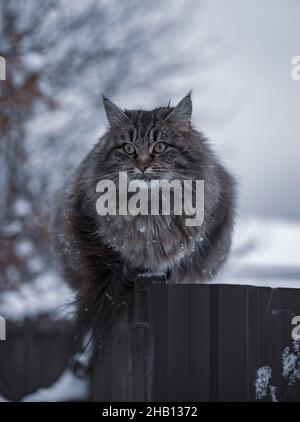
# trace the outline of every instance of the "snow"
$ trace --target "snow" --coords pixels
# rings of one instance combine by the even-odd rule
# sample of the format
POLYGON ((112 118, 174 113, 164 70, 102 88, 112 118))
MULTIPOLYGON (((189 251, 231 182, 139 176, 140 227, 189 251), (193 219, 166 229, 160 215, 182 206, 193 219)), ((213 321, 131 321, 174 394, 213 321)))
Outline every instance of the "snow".
POLYGON ((32 273, 38 273, 43 270, 44 265, 43 260, 38 256, 34 256, 28 260, 27 263, 28 270, 32 273))
POLYGON ((271 287, 276 288, 280 287, 293 288, 300 288, 300 261, 299 257, 300 245, 300 221, 296 220, 289 220, 270 218, 252 217, 239 220, 235 228, 232 251, 228 262, 212 283, 249 285, 271 287))
POLYGON ((22 227, 23 227, 21 222, 17 220, 16 220, 12 222, 11 222, 6 226, 2 229, 2 234, 5 236, 9 236, 7 237, 13 236, 18 234, 22 231, 22 227))
POLYGON ((88 398, 89 392, 89 388, 88 381, 84 379, 81 379, 76 376, 68 369, 66 369, 57 381, 53 385, 48 388, 39 389, 34 393, 24 397, 22 400, 24 402, 58 402, 69 401, 84 400, 88 398))
POLYGON ((19 198, 14 204, 14 210, 15 216, 19 217, 23 217, 27 215, 31 212, 31 207, 30 202, 23 198, 19 198))
POLYGON ((276 397, 277 387, 275 386, 270 385, 269 387, 270 393, 271 398, 272 402, 276 402, 278 401, 276 397))
POLYGON ((136 228, 142 233, 144 233, 146 230, 146 226, 142 221, 138 221, 136 224, 136 228))
POLYGON ((32 282, 22 284, 18 290, 12 290, 2 293, 0 303, 0 314, 10 321, 20 321, 28 317, 33 318, 43 313, 49 313, 54 319, 65 318, 70 318, 74 309, 72 303, 74 300, 74 293, 60 278, 58 274, 54 273, 46 273, 46 274, 38 276, 32 282))
POLYGON ((46 61, 45 55, 37 53, 38 52, 30 52, 23 58, 25 66, 32 72, 37 72, 39 71, 47 64, 46 61))
POLYGON ((299 251, 300 251, 300 221, 273 219, 275 218, 251 218, 251 219, 240 222, 235 233, 234 243, 235 247, 234 252, 239 255, 239 264, 250 266, 266 266, 289 267, 300 269, 299 251), (239 253, 243 248, 249 252, 241 255, 239 253))
MULTIPOLYGON (((294 340, 292 347, 288 346, 284 348, 281 357, 282 372, 282 376, 287 382, 290 386, 300 381, 300 340, 294 340)), ((272 368, 266 365, 257 370, 257 375, 255 383, 256 395, 256 399, 260 400, 261 399, 269 396, 273 402, 277 402, 276 393, 277 387, 269 384, 272 376, 272 368)))
MULTIPOLYGON (((210 283, 250 285, 259 286, 296 288, 300 288, 300 262, 298 256, 300 249, 300 222, 286 220, 252 218, 248 220, 240 221, 236 227, 233 245, 232 253, 225 268, 215 280, 210 283)), ((73 311, 71 304, 74 299, 74 293, 61 279, 57 273, 53 271, 35 277, 32 282, 24 284, 17 290, 12 290, 2 293, 0 304, 0 313, 8 319, 15 321, 21 320, 27 317, 34 317, 40 314, 49 312, 55 317, 68 317, 73 311)), ((17 243, 17 252, 22 255, 28 255, 32 251, 30 241, 22 240, 17 243)), ((38 256, 32 256, 29 261, 31 268, 37 272, 43 265, 38 256)))
POLYGON ((276 394, 277 388, 276 386, 270 385, 270 380, 272 376, 272 369, 268 366, 263 366, 257 370, 257 375, 255 383, 256 395, 256 399, 259 400, 268 396, 270 397, 272 402, 277 402, 276 394))
MULTIPOLYGON (((300 249, 300 222, 286 220, 257 218, 253 217, 249 220, 239 221, 236 227, 231 256, 225 268, 213 283, 254 285, 258 286, 287 287, 300 288, 300 265, 297 254, 300 249)), ((42 313, 50 313, 51 318, 71 318, 73 309, 74 292, 62 281, 58 273, 52 271, 35 277, 31 283, 22 284, 18 291, 7 291, 2 294, 0 304, 0 314, 9 320, 20 321, 28 317, 33 318, 42 313)), ((88 380, 79 378, 72 373, 70 369, 66 369, 58 380, 50 387, 46 389, 40 389, 31 395, 24 397, 22 401, 54 401, 85 400, 88 396, 88 380)), ((300 367, 299 342, 294 341, 293 346, 284 348, 281 356, 282 368, 282 375, 289 385, 300 381, 300 367)), ((269 383, 272 377, 272 368, 266 365, 258 369, 255 384, 256 397, 258 400, 266 398, 276 402, 277 387, 269 383)), ((25 239, 18 242, 18 253, 30 253, 32 249, 25 239)), ((31 258, 33 266, 40 267, 39 257, 33 255, 31 258)), ((149 277, 156 275, 161 275, 161 273, 149 273, 149 277)), ((0 400, 6 401, 2 396, 0 400)))
POLYGON ((255 383, 256 393, 256 399, 261 399, 267 396, 269 387, 269 383, 272 376, 272 369, 268 366, 263 366, 257 370, 257 375, 255 383))
MULTIPOLYGON (((300 248, 300 222, 296 221, 255 218, 241 221, 236 226, 232 252, 227 264, 218 277, 210 283, 250 285, 259 286, 296 288, 300 288, 300 262, 298 255, 300 248)), ((66 317, 74 310, 70 304, 74 299, 74 293, 61 279, 57 273, 53 271, 35 277, 32 282, 24 284, 17 290, 13 290, 2 293, 0 304, 0 313, 7 318, 16 321, 28 317, 34 317, 42 313, 50 312, 53 316, 66 317)), ((24 239, 17 243, 17 252, 22 255, 28 255, 32 251, 30 242, 24 239)), ((29 261, 30 265, 37 273, 43 264, 38 256, 32 256, 29 261)))
POLYGON ((286 347, 283 352, 281 357, 282 365, 282 376, 287 380, 289 385, 293 385, 300 380, 300 349, 299 351, 300 342, 294 340, 292 350, 290 347, 286 347))
POLYGON ((8 265, 5 269, 5 273, 8 280, 9 279, 11 283, 16 283, 16 284, 20 282, 20 274, 18 270, 12 265, 8 265))
POLYGON ((221 276, 226 278, 220 278, 220 275, 216 278, 214 280, 205 282, 205 284, 239 285, 261 287, 267 287, 275 289, 282 288, 300 289, 300 280, 297 279, 293 280, 287 279, 283 277, 276 277, 269 279, 270 278, 257 277, 255 274, 244 277, 236 277, 236 275, 227 274, 221 276))
POLYGON ((34 247, 33 243, 29 240, 19 240, 21 241, 17 242, 16 247, 15 247, 17 255, 18 255, 21 257, 26 257, 30 256, 33 252, 34 251, 34 247))

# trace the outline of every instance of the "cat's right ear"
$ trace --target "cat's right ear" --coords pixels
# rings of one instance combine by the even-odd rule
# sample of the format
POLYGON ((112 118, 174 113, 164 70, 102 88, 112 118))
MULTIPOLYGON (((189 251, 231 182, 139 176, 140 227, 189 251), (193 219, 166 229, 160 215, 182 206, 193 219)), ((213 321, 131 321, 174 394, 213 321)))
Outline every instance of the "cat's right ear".
POLYGON ((117 128, 121 128, 125 126, 128 122, 129 121, 129 117, 125 114, 126 113, 122 110, 112 102, 106 97, 102 94, 104 108, 109 124, 112 129, 117 128))
POLYGON ((192 109, 191 90, 173 109, 169 115, 164 120, 172 124, 178 129, 182 131, 186 131, 190 130, 190 122, 192 113, 192 109))

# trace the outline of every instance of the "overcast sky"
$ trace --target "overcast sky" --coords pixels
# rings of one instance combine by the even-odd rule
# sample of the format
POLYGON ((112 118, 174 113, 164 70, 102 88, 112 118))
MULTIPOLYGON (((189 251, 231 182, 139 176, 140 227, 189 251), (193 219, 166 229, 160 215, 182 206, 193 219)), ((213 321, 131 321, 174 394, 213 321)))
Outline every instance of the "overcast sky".
MULTIPOLYGON (((220 61, 205 73, 205 91, 197 115, 197 123, 203 116, 203 125, 221 153, 240 180, 241 202, 242 209, 251 212, 285 216, 300 216, 300 81, 294 81, 291 77, 291 60, 293 56, 300 56, 300 2, 296 0, 225 0, 208 0, 204 12, 204 25, 200 30, 219 34, 222 40, 222 46, 219 53, 220 61)), ((195 89, 195 102, 198 94, 195 89)))
MULTIPOLYGON (((172 0, 161 3, 161 8, 156 12, 146 13, 142 23, 145 30, 157 20, 164 20, 166 31, 155 40, 151 38, 151 48, 146 45, 144 54, 139 52, 132 76, 133 83, 127 87, 123 87, 113 99, 121 106, 128 108, 151 107, 166 104, 170 97, 173 104, 193 88, 194 124, 209 136, 220 155, 237 177, 240 185, 240 209, 252 213, 300 218, 300 197, 299 193, 300 175, 300 81, 294 81, 291 76, 292 67, 291 62, 293 56, 300 56, 300 0, 172 0), (155 73, 156 66, 151 65, 165 62, 170 64, 170 69, 162 74, 155 73), (138 83, 140 72, 147 72, 147 84, 138 83), (179 72, 178 60, 185 64, 179 72), (177 55, 177 65, 174 61, 174 51, 177 55), (173 25, 175 19, 180 26, 173 25)), ((101 107, 102 119, 102 129, 107 124, 101 107)), ((136 25, 141 25, 141 15, 138 14, 136 25)), ((91 134, 88 138, 93 142, 96 137, 91 134)), ((83 108, 79 101, 77 106, 83 108)), ((97 125, 97 138, 99 130, 97 125)))
POLYGON ((299 193, 300 175, 300 81, 294 81, 291 76, 292 67, 291 62, 293 56, 300 56, 300 0, 201 0, 194 0, 194 7, 189 6, 182 9, 182 0, 173 0, 165 13, 178 13, 178 21, 182 24, 180 29, 174 29, 170 37, 173 42, 164 49, 164 40, 160 41, 162 53, 158 52, 156 60, 166 59, 176 49, 183 58, 189 58, 193 65, 185 67, 184 71, 175 76, 170 72, 163 81, 164 89, 160 91, 159 79, 154 75, 144 93, 139 86, 136 91, 124 92, 117 99, 121 105, 146 108, 156 105, 160 100, 166 103, 166 92, 172 99, 173 104, 193 88, 194 123, 210 137, 217 151, 237 177, 240 184, 240 208, 242 212, 288 217, 300 217, 300 197, 299 193))

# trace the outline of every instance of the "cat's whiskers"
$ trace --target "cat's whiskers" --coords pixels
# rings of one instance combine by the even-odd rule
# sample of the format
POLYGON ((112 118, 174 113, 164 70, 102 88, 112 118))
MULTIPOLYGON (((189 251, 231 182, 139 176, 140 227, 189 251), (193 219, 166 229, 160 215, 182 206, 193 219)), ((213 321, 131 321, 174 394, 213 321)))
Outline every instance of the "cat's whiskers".
MULTIPOLYGON (((177 177, 181 182, 192 180, 193 182, 193 179, 189 179, 189 178, 184 176, 184 175, 177 173, 174 172, 169 170, 162 170, 164 171, 159 171, 153 172, 153 174, 157 173, 158 174, 169 174, 169 175, 177 177)), ((196 188, 194 186, 190 185, 185 185, 186 189, 189 189, 193 191, 194 192, 196 192, 196 188)))
MULTIPOLYGON (((96 181, 97 182, 98 180, 98 182, 105 179, 114 181, 118 179, 121 171, 117 172, 114 172, 110 173, 100 176, 100 175, 89 178, 85 178, 85 179, 80 181, 76 181, 77 186, 78 185, 96 181)), ((124 170, 124 172, 129 173, 134 173, 134 171, 132 170, 124 170)))

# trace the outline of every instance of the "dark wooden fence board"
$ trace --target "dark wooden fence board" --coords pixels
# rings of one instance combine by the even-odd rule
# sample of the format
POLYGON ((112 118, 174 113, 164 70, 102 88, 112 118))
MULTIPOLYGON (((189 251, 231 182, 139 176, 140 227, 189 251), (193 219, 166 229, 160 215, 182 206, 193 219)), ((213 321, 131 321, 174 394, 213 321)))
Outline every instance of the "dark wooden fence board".
MULTIPOLYGON (((300 401, 299 383, 290 387, 282 376, 281 355, 285 347, 292 345, 291 332, 291 321, 294 315, 300 315, 300 289, 273 289, 262 287, 219 285, 158 285, 147 288, 147 282, 138 300, 142 300, 135 312, 130 311, 126 318, 132 322, 124 323, 114 330, 111 343, 92 370, 90 385, 91 401, 256 401, 255 382, 258 368, 266 365, 272 368, 271 384, 277 387, 276 396, 279 401, 300 401)), ((0 394, 12 400, 17 400, 39 388, 51 385, 63 371, 72 352, 66 347, 72 327, 70 323, 52 322, 43 317, 35 321, 26 321, 21 326, 8 322, 7 340, 0 342, 0 394)), ((262 400, 271 400, 269 395, 262 400)))
POLYGON ((286 400, 287 382, 282 378, 281 355, 285 347, 291 345, 291 320, 294 315, 300 315, 300 300, 292 300, 300 293, 295 289, 280 289, 260 288, 245 286, 209 285, 168 285, 155 290, 151 302, 153 336, 157 351, 154 357, 154 378, 153 399, 157 401, 193 401, 254 401, 256 398, 254 386, 258 368, 266 365, 272 368, 271 384, 277 386, 277 396, 279 400, 286 400))
POLYGON ((167 391, 168 387, 167 383, 168 377, 167 378, 168 368, 168 337, 166 334, 168 330, 168 318, 169 314, 168 307, 168 291, 164 287, 162 290, 160 286, 154 286, 149 291, 149 307, 150 313, 149 318, 151 327, 152 355, 152 399, 156 401, 156 394, 160 397, 167 397, 167 391))
MULTIPOLYGON (((219 357, 219 394, 218 401, 244 401, 248 399, 248 385, 247 338, 247 291, 239 286, 233 286, 230 290, 220 286, 219 291, 220 295, 219 308, 219 347, 218 351, 219 357)), ((210 352, 215 353, 214 349, 210 352)))
MULTIPOLYGON (((112 340, 103 356, 100 356, 98 361, 94 367, 91 376, 90 384, 91 388, 91 392, 90 401, 119 401, 123 402, 130 401, 137 401, 135 394, 136 389, 133 383, 133 346, 132 342, 133 336, 133 328, 127 325, 123 325, 115 328, 112 340)), ((144 388, 145 377, 140 377, 140 382, 144 388)), ((145 401, 145 396, 141 398, 145 401)))
POLYGON ((190 361, 189 394, 190 400, 195 401, 199 400, 204 401, 209 401, 210 397, 210 389, 211 383, 210 374, 211 356, 210 352, 211 326, 211 317, 210 313, 211 299, 211 291, 208 285, 203 287, 202 291, 198 290, 193 291, 190 286, 189 290, 190 312, 189 320, 190 342, 190 361), (206 324, 202 323, 206 320, 206 324), (194 334, 198 332, 198 336, 194 334))
POLYGON ((7 326, 7 340, 0 342, 0 394, 10 400, 20 400, 24 395, 31 394, 39 388, 49 387, 53 382, 55 382, 64 369, 68 360, 74 352, 70 347, 70 334, 72 330, 72 324, 67 321, 50 321, 44 316, 34 320, 29 319, 19 324, 8 321, 7 326))

